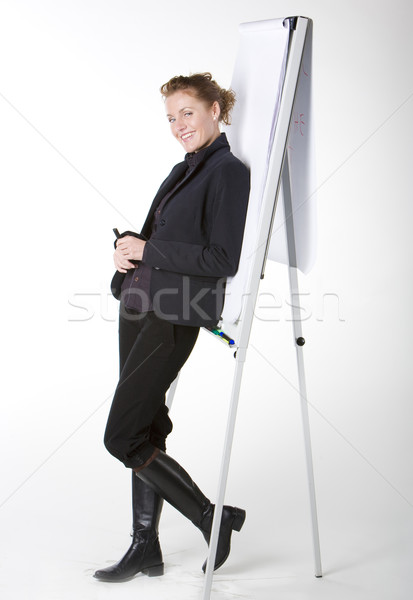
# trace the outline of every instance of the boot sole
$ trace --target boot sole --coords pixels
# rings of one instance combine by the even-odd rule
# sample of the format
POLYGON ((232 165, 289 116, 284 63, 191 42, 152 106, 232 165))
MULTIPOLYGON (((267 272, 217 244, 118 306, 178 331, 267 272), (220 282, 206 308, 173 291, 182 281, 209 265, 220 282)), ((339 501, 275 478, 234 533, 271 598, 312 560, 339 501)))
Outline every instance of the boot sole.
POLYGON ((145 568, 138 571, 134 574, 130 576, 126 577, 117 578, 103 575, 104 576, 97 576, 97 571, 93 577, 99 581, 109 583, 118 583, 130 581, 136 577, 136 576, 141 573, 146 575, 150 577, 164 576, 164 563, 161 564, 145 568))
MULTIPOLYGON (((244 509, 240 509, 234 506, 234 515, 232 524, 231 529, 238 532, 241 530, 244 523, 246 519, 246 512, 244 509)), ((230 547, 227 554, 218 564, 215 564, 214 568, 214 572, 218 569, 225 563, 228 558, 230 551, 230 547)), ((205 573, 206 571, 207 561, 205 561, 202 567, 202 571, 205 573)))

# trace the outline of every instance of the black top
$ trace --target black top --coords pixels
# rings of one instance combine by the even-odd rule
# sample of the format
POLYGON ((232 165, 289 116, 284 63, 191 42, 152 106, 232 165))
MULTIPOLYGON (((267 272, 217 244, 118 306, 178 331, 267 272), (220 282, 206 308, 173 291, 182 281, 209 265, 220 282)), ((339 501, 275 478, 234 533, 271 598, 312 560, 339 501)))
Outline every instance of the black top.
MULTIPOLYGON (((144 265, 152 269, 150 280, 150 296, 153 309, 159 317, 178 324, 198 326, 215 325, 219 320, 223 306, 226 278, 235 274, 239 263, 249 192, 249 172, 245 165, 232 155, 225 134, 221 134, 212 144, 193 156, 189 155, 189 160, 197 163, 189 170, 187 159, 176 165, 158 190, 140 234, 132 234, 147 241, 139 270, 144 265), (162 202, 156 228, 153 227, 155 214, 162 202)), ((112 292, 119 298, 124 275, 116 271, 112 284, 112 292)))
MULTIPOLYGON (((126 274, 121 289, 123 304, 129 309, 134 310, 139 313, 153 310, 153 306, 150 291, 152 268, 145 263, 140 261, 135 269, 130 269, 126 274)), ((206 149, 203 149, 198 152, 186 153, 185 158, 188 167, 182 179, 177 182, 173 189, 166 193, 157 208, 153 216, 152 225, 151 236, 156 232, 159 225, 163 226, 161 215, 164 206, 177 187, 180 185, 191 172, 203 159, 206 149)))

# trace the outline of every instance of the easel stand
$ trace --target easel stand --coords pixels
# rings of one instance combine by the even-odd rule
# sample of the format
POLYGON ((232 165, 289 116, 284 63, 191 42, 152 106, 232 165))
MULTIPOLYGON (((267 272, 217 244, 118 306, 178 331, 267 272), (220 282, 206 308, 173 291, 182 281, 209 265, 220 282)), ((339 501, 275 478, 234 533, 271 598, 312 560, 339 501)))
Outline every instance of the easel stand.
POLYGON ((299 286, 298 281, 298 272, 295 266, 296 262, 295 249, 295 235, 294 231, 288 158, 285 159, 282 176, 284 204, 286 219, 288 252, 289 256, 289 278, 294 340, 296 352, 300 401, 305 449, 309 497, 311 514, 315 570, 315 577, 322 577, 322 571, 318 523, 311 444, 309 417, 308 409, 303 347, 305 343, 302 330, 299 286))
MULTIPOLYGON (((300 398, 304 437, 312 526, 316 578, 322 576, 313 468, 303 353, 304 342, 300 318, 299 293, 296 259, 294 216, 292 207, 289 164, 286 150, 288 135, 292 117, 297 86, 309 23, 309 19, 298 17, 291 38, 278 119, 270 156, 268 171, 259 220, 258 232, 252 266, 250 270, 247 288, 249 292, 246 296, 239 321, 240 326, 235 357, 235 366, 218 487, 202 600, 210 599, 217 544, 227 482, 241 384, 260 280, 263 276, 267 256, 279 191, 282 183, 286 220, 286 229, 289 259, 289 274, 294 342, 296 348, 300 398)), ((176 387, 174 382, 168 395, 168 404, 170 407, 176 387)))

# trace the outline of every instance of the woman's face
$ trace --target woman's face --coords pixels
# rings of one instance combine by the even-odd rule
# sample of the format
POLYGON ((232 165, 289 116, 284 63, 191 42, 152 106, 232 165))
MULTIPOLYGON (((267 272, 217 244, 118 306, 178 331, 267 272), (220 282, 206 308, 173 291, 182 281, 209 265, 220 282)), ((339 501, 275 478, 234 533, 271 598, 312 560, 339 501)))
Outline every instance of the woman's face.
POLYGON ((220 111, 218 101, 209 108, 203 101, 184 91, 178 91, 166 98, 165 103, 167 117, 170 124, 172 133, 184 148, 186 152, 196 152, 201 149, 210 145, 220 134, 218 122, 220 111))

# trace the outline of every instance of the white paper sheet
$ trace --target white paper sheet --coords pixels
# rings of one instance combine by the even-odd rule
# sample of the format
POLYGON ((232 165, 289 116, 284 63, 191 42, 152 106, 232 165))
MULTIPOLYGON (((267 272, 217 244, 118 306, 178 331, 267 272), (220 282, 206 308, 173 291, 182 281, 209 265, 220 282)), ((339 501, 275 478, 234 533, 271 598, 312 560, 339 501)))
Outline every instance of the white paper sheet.
MULTIPOLYGON (((281 19, 240 24, 240 42, 231 87, 235 91, 237 100, 233 112, 232 125, 225 129, 232 151, 251 169, 251 188, 248 212, 239 269, 235 277, 228 279, 222 322, 235 323, 240 316, 243 296, 249 292, 246 288, 257 236, 258 225, 270 154, 278 116, 287 59, 289 36, 289 22, 281 19)), ((293 183, 292 190, 297 242, 297 266, 306 273, 314 261, 314 234, 315 213, 313 203, 308 201, 314 185, 312 164, 309 159, 311 155, 311 135, 309 118, 311 87, 311 43, 309 43, 302 67, 302 76, 299 80, 300 86, 288 143, 293 183)), ((278 202, 269 255, 270 259, 288 264, 283 204, 281 196, 278 202)))
POLYGON ((240 26, 240 42, 231 85, 236 94, 236 103, 233 111, 232 124, 225 130, 233 153, 251 169, 251 189, 239 269, 236 275, 228 280, 223 317, 224 321, 235 322, 240 315, 242 298, 244 293, 256 240, 258 220, 268 168, 268 159, 279 107, 279 101, 284 77, 289 35, 289 28, 283 25, 283 19, 249 23, 240 26))
MULTIPOLYGON (((291 196, 294 226, 297 264, 291 265, 298 267, 303 273, 308 273, 314 264, 316 252, 316 194, 315 161, 311 88, 312 64, 312 32, 309 28, 298 84, 287 147, 290 172, 291 196)), ((284 204, 281 188, 274 222, 268 258, 288 265, 284 204)))

